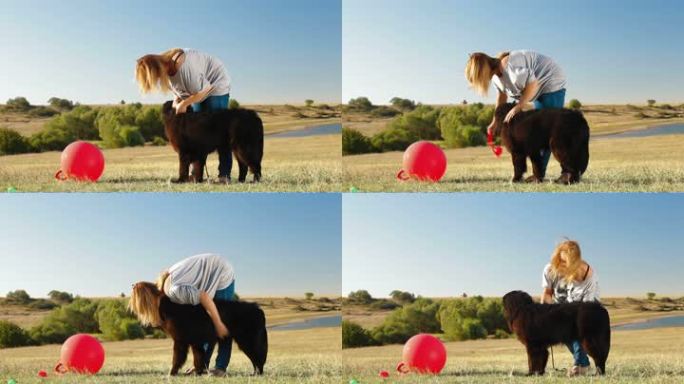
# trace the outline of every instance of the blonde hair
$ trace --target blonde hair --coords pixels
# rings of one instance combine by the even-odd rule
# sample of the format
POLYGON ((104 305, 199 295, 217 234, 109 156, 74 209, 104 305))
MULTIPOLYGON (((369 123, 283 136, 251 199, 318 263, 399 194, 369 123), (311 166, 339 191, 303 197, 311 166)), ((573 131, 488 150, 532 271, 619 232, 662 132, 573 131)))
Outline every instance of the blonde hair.
POLYGON ((509 55, 509 52, 505 51, 498 54, 496 58, 481 52, 472 53, 467 61, 465 69, 465 77, 469 84, 479 93, 483 96, 487 96, 492 77, 497 72, 501 59, 509 55))
POLYGON ((135 75, 140 88, 143 93, 150 93, 156 90, 166 93, 170 91, 170 79, 168 71, 168 64, 173 58, 177 54, 184 51, 179 48, 174 48, 159 54, 150 54, 143 56, 137 60, 135 75))
POLYGON ((162 321, 159 310, 159 304, 161 296, 161 292, 154 283, 148 282, 139 282, 134 285, 132 291, 129 303, 129 310, 135 314, 143 326, 161 326, 162 321))
POLYGON ((583 262, 581 254, 581 250, 578 242, 567 239, 556 246, 556 247, 551 257, 551 269, 554 274, 562 278, 569 283, 582 278, 582 268, 583 262), (567 263, 564 263, 561 257, 562 254, 565 254, 567 263))

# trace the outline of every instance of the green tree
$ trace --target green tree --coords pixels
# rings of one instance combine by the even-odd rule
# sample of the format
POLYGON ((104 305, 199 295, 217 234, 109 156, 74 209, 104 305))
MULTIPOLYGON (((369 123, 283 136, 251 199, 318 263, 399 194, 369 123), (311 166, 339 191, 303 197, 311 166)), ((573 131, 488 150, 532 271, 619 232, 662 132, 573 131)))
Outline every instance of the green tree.
POLYGON ((376 345, 378 344, 372 337, 369 331, 357 324, 343 319, 342 324, 342 348, 352 348, 376 345))
POLYGON ((582 105, 580 101, 576 99, 571 99, 568 104, 568 107, 571 109, 577 110, 581 109, 582 105))
POLYGON ((48 104, 53 108, 60 111, 68 111, 73 109, 74 107, 74 103, 70 100, 54 97, 53 97, 48 100, 48 104))
POLYGON ((310 300, 313 299, 314 295, 314 293, 312 292, 306 292, 305 295, 306 300, 310 300))
POLYGON ((393 97, 390 101, 390 103, 393 107, 402 111, 410 111, 416 108, 416 104, 415 101, 398 97, 393 97))
POLYGON ((0 320, 0 348, 8 348, 19 347, 29 345, 31 341, 30 337, 26 331, 17 325, 8 321, 0 320))
POLYGON ((655 105, 656 101, 657 100, 652 99, 648 99, 647 102, 648 106, 651 107, 655 105))
POLYGON ((28 111, 32 106, 26 98, 19 96, 21 97, 16 97, 8 100, 6 103, 6 108, 10 110, 22 112, 28 111))
POLYGON ((383 344, 402 343, 417 333, 432 333, 439 332, 440 326, 437 316, 439 308, 439 304, 429 299, 419 298, 415 302, 396 309, 385 318, 382 324, 372 330, 372 335, 375 340, 383 344))
POLYGON ((647 294, 646 295, 649 300, 653 300, 656 296, 656 293, 654 292, 647 292, 647 294))
POLYGON ((67 304, 73 302, 74 298, 72 294, 71 293, 55 290, 53 290, 48 293, 48 297, 53 301, 56 303, 63 304, 67 304))
POLYGON ((99 328, 105 338, 109 340, 122 340, 140 338, 144 338, 144 332, 142 327, 138 321, 131 315, 127 308, 126 304, 123 300, 109 299, 101 302, 98 306, 95 316, 97 320, 99 328))
POLYGON ((355 98, 352 98, 348 103, 349 108, 355 110, 365 112, 369 111, 373 109, 373 105, 367 97, 359 97, 355 98))
POLYGON ((305 104, 308 108, 309 107, 313 106, 314 102, 315 101, 311 99, 307 99, 305 100, 305 104))
POLYGON ((14 291, 8 292, 5 298, 8 303, 19 304, 25 305, 30 303, 32 299, 28 293, 24 290, 19 289, 14 291))
POLYGON ((30 145, 27 139, 17 132, 11 129, 5 128, 0 127, 0 155, 5 155, 18 154, 23 153, 30 152, 30 145))
POLYGON ((390 293, 390 297, 396 302, 400 304, 406 304, 413 303, 416 299, 415 295, 409 292, 402 291, 398 290, 395 290, 390 293))
POLYGON ((348 297, 349 301, 360 304, 367 304, 372 303, 373 299, 369 292, 365 290, 359 290, 349 293, 348 297))

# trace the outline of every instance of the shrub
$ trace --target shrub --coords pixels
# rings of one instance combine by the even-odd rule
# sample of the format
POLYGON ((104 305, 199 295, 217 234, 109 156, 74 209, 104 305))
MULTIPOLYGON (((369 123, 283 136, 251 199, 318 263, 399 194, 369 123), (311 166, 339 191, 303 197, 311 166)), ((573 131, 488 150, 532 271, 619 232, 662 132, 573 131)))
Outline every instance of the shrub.
POLYGON ((140 128, 136 126, 125 125, 118 128, 118 132, 123 142, 125 147, 143 146, 145 142, 145 139, 140 131, 140 128))
POLYGON ((370 114, 375 117, 393 117, 398 115, 402 113, 394 108, 390 108, 385 106, 381 106, 371 110, 370 114))
POLYGON ((229 104, 229 109, 235 109, 240 108, 240 103, 235 99, 230 99, 229 104))
POLYGON ((430 106, 420 105, 410 112, 407 112, 397 117, 389 124, 388 129, 391 130, 404 130, 416 136, 418 140, 436 140, 441 138, 440 132, 436 123, 441 111, 430 106))
POLYGON ((391 301, 385 300, 379 300, 370 304, 369 308, 376 310, 392 310, 397 308, 401 306, 396 303, 391 301))
POLYGON ((156 136, 152 139, 151 144, 154 146, 163 146, 167 145, 167 141, 162 137, 158 136, 156 136))
POLYGON ((489 334, 495 335, 497 330, 505 330, 507 327, 503 314, 503 307, 500 299, 485 299, 479 296, 469 298, 449 300, 442 302, 438 315, 441 327, 444 332, 446 338, 450 340, 466 340, 485 337, 489 334))
POLYGON ((348 155, 375 152, 375 148, 371 142, 371 139, 364 135, 360 132, 356 130, 349 128, 342 128, 342 151, 343 155, 348 155))
POLYGON ((655 105, 656 101, 657 100, 652 99, 648 99, 647 102, 648 106, 651 107, 655 105))
POLYGON ((581 102, 579 100, 575 99, 571 99, 568 104, 568 107, 571 109, 579 110, 582 106, 581 102))
POLYGON ((342 348, 352 348, 377 345, 377 343, 366 329, 355 323, 343 319, 342 324, 342 348))
POLYGON ((418 333, 434 333, 440 331, 440 325, 437 319, 437 313, 439 309, 439 304, 429 299, 419 298, 415 302, 396 309, 384 320, 383 324, 373 329, 372 334, 374 339, 382 344, 399 343, 403 343, 412 336, 418 333))
POLYGON ((36 107, 31 109, 28 111, 28 115, 34 117, 51 117, 60 113, 57 111, 51 108, 40 106, 41 107, 36 107))
POLYGON ((390 297, 396 302, 402 304, 411 303, 415 301, 416 299, 415 295, 409 292, 402 291, 398 290, 395 290, 390 293, 390 297))
POLYGON ((138 127, 140 132, 144 138, 144 141, 150 141, 157 137, 161 137, 165 135, 164 126, 161 117, 161 106, 145 106, 136 110, 134 122, 126 122, 126 124, 132 125, 138 127))
POLYGON ((314 100, 308 99, 305 100, 305 104, 308 108, 309 107, 313 106, 314 102, 314 100))
POLYGON ((371 138, 371 144, 373 148, 380 152, 393 151, 401 151, 406 149, 410 145, 419 139, 415 135, 410 132, 403 130, 388 130, 383 131, 376 134, 371 138))
POLYGON ((25 153, 30 151, 30 145, 27 139, 17 132, 11 129, 5 128, 0 128, 0 155, 7 155, 25 153))
POLYGON ((24 346, 29 345, 31 341, 30 337, 26 331, 17 325, 8 321, 0 320, 0 348, 10 348, 24 346))
POLYGON ((654 292, 647 292, 646 295, 649 300, 653 300, 656 296, 656 293, 654 292))
POLYGON ((22 304, 22 305, 30 303, 32 299, 28 293, 24 290, 16 290, 11 292, 8 292, 5 298, 6 302, 14 304, 22 304))
POLYGON ((45 124, 43 130, 31 136, 29 140, 32 147, 39 151, 62 150, 70 143, 76 140, 96 140, 99 138, 97 129, 95 127, 95 121, 98 114, 97 110, 87 106, 76 106, 74 109, 56 116, 45 124))
POLYGON ((43 299, 38 299, 36 300, 31 302, 28 306, 33 309, 42 310, 49 310, 54 308, 58 306, 58 305, 51 301, 43 299))
POLYGON ((95 314, 99 328, 105 338, 109 340, 120 340, 144 338, 144 330, 138 321, 132 316, 128 310, 124 300, 105 300, 100 303, 95 314))
POLYGON ((32 328, 29 333, 34 341, 40 344, 61 343, 70 336, 76 333, 93 333, 98 331, 98 325, 95 317, 95 313, 97 309, 97 303, 87 299, 77 298, 73 302, 54 309, 44 318, 40 324, 32 328))
POLYGON ((497 329, 494 334, 494 338, 497 339, 503 339, 510 338, 512 335, 508 332, 502 329, 497 329))
POLYGON ((482 145, 486 144, 486 128, 493 118, 494 109, 490 106, 485 106, 481 103, 469 104, 471 105, 455 106, 449 107, 442 109, 437 124, 447 147, 454 148, 482 145))
POLYGON ((306 292, 305 295, 306 300, 312 300, 314 296, 314 293, 312 292, 306 292))

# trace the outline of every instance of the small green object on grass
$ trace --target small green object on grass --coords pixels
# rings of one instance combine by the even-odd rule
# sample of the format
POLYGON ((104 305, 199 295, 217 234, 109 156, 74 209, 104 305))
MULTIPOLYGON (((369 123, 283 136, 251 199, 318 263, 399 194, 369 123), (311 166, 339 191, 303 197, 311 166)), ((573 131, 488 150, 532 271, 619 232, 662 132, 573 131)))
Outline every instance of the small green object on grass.
POLYGON ((7 191, 8 193, 12 193, 17 192, 16 188, 13 186, 11 186, 7 188, 7 191))
POLYGON ((352 193, 357 193, 359 191, 357 187, 353 186, 351 187, 350 187, 349 191, 352 193))
POLYGON ((17 384, 16 380, 12 378, 10 378, 9 380, 8 378, 7 384, 17 384))
POLYGON ((359 384, 359 382, 355 379, 351 379, 350 381, 349 379, 349 384, 359 384))

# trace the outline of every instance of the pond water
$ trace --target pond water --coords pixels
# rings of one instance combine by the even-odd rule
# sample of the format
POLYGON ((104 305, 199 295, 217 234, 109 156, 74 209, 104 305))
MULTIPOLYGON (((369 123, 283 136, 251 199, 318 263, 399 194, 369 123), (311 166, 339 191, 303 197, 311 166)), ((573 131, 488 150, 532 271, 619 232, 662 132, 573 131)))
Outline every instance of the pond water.
POLYGON ((337 134, 341 133, 341 124, 329 124, 314 126, 296 130, 277 133, 269 136, 270 137, 280 138, 293 137, 305 137, 312 136, 333 134, 337 134))
POLYGON ((270 327, 270 330, 299 330, 316 328, 331 327, 336 327, 341 325, 342 315, 336 315, 332 316, 319 317, 295 322, 270 327))
POLYGON ((643 129, 630 131, 607 135, 597 136, 597 138, 608 139, 620 138, 635 137, 645 137, 662 135, 675 134, 684 134, 684 124, 672 124, 670 125, 666 125, 643 129))
POLYGON ((612 329, 616 330, 632 330, 649 329, 667 327, 679 327, 684 326, 684 316, 673 316, 669 317, 664 317, 650 320, 643 322, 634 323, 617 326, 612 329))

